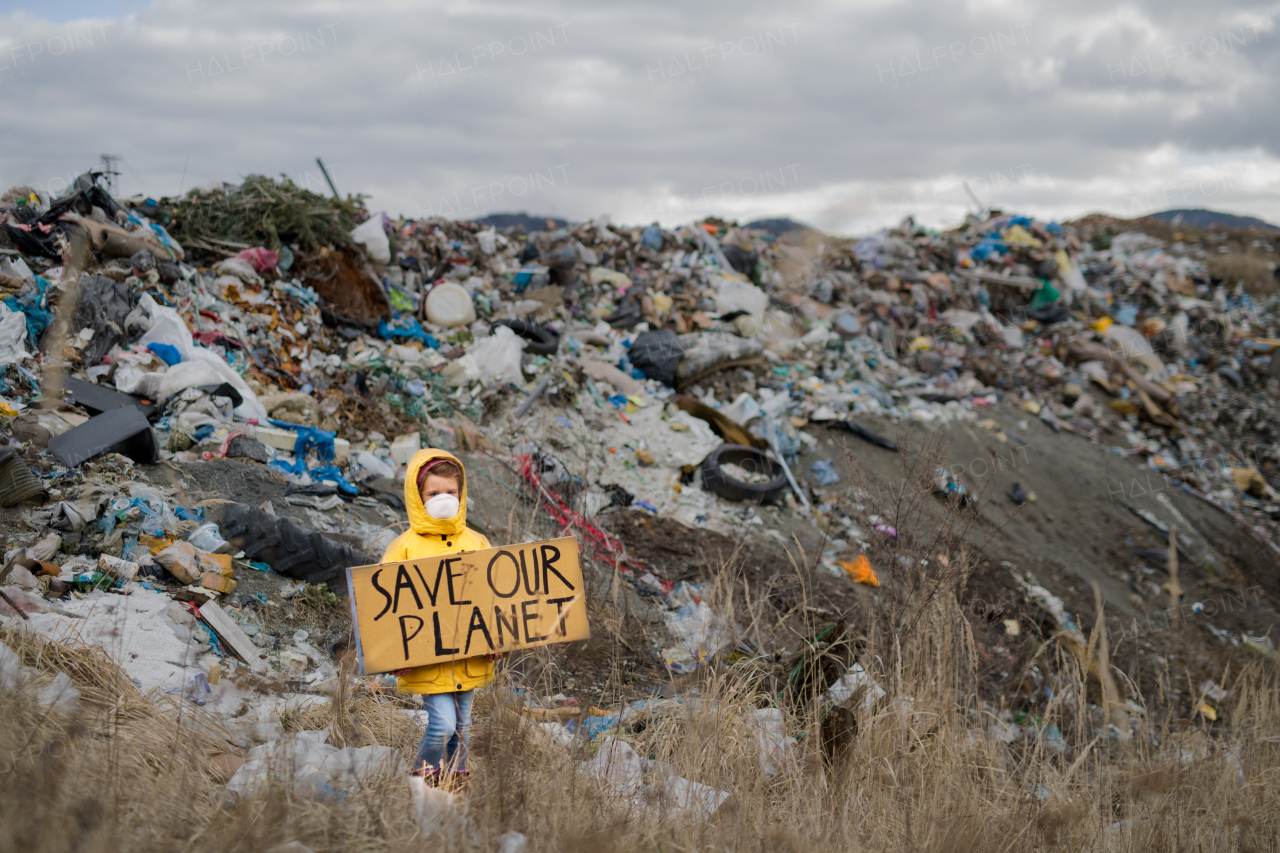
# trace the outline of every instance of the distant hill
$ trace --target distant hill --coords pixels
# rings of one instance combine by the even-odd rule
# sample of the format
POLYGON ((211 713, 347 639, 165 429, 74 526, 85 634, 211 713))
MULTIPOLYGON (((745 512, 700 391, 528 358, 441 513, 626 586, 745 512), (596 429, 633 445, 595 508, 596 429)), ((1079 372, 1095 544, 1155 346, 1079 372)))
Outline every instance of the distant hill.
POLYGON ((788 218, 774 218, 760 219, 747 223, 744 227, 751 229, 766 230, 777 236, 794 230, 810 230, 809 226, 794 221, 788 218))
POLYGON ((1151 218, 1159 219, 1174 225, 1181 225, 1196 228, 1207 228, 1215 226, 1234 228, 1257 228, 1269 230, 1280 230, 1278 227, 1255 217, 1237 215, 1203 209, 1173 209, 1157 213, 1151 214, 1151 218))
MULTIPOLYGON (((530 215, 524 212, 517 213, 493 213, 477 220, 481 224, 501 229, 517 226, 522 228, 528 233, 545 229, 547 220, 552 221, 557 228, 571 224, 568 220, 551 217, 530 215)), ((776 235, 798 230, 810 230, 809 226, 784 217, 755 220, 746 224, 746 228, 766 230, 776 235)))
POLYGON ((485 216, 477 221, 485 225, 501 229, 519 225, 527 232, 542 231, 546 226, 546 222, 549 218, 557 228, 563 227, 569 224, 567 220, 543 216, 532 216, 524 212, 517 213, 496 213, 485 216))

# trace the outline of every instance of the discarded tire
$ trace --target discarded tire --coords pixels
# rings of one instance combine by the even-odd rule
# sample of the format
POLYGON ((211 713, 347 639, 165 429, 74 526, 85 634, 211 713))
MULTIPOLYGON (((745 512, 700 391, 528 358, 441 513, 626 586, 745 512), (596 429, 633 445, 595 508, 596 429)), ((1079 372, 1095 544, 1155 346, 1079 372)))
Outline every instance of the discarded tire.
POLYGON ((786 476, 781 466, 764 452, 752 447, 741 445, 726 444, 720 446, 704 459, 699 469, 703 485, 714 493, 729 500, 762 503, 775 499, 788 487, 786 476), (747 470, 767 475, 770 479, 766 482, 752 483, 731 475, 724 467, 727 463, 747 470))
POLYGON ((525 351, 532 354, 553 355, 558 351, 560 340, 560 334, 544 326, 522 320, 501 319, 495 321, 494 325, 508 326, 514 333, 528 342, 525 351))
POLYGON ((310 584, 319 584, 340 578, 347 567, 374 564, 376 560, 349 547, 283 518, 277 518, 255 507, 244 504, 221 505, 221 530, 223 537, 237 549, 243 549, 248 559, 265 561, 279 574, 303 580, 310 584))
POLYGON ((8 508, 32 500, 43 502, 46 493, 40 481, 27 465, 21 455, 13 447, 2 447, 0 451, 0 507, 8 508))

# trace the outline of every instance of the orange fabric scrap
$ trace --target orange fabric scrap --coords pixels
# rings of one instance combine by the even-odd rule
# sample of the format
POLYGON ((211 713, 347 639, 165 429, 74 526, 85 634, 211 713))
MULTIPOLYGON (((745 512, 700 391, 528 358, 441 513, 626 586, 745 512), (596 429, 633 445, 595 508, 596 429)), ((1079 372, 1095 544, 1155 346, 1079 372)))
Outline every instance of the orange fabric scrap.
POLYGON ((877 577, 866 555, 860 555, 852 561, 842 561, 838 564, 843 568, 854 583, 860 583, 875 587, 880 585, 877 577))

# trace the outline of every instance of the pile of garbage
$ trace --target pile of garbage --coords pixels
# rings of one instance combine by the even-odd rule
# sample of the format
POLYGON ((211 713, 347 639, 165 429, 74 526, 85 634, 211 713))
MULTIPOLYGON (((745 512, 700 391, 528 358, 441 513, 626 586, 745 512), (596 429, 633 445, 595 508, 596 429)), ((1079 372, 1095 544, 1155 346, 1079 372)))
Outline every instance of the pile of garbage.
MULTIPOLYGON (((200 610, 187 630, 252 665, 253 641, 241 652, 203 615, 206 602, 229 601, 243 572, 273 571, 314 585, 336 580, 344 567, 376 560, 409 457, 424 445, 491 453, 509 461, 551 513, 609 552, 610 540, 592 521, 614 507, 633 507, 711 529, 732 529, 766 501, 804 518, 840 478, 828 459, 806 459, 817 427, 841 429, 891 451, 897 445, 852 418, 868 414, 908 422, 982 421, 989 406, 1012 402, 1057 430, 1112 443, 1246 521, 1266 541, 1279 514, 1275 408, 1258 391, 1279 375, 1276 300, 1209 273, 1220 239, 1214 232, 1179 233, 1171 242, 1100 217, 1065 225, 991 210, 943 233, 911 221, 855 241, 801 229, 780 235, 712 217, 674 228, 620 227, 605 218, 535 231, 434 218, 411 220, 368 210, 360 197, 330 200, 264 177, 201 188, 180 199, 113 198, 90 171, 56 199, 24 186, 0 195, 0 432, 0 505, 36 504, 31 521, 49 534, 16 557, 43 595, 10 580, 11 612, 61 608, 45 598, 143 583, 200 610), (136 481, 131 465, 192 465, 223 458, 271 470, 316 521, 303 525, 253 504, 183 506, 175 491, 136 481), (370 512, 359 535, 344 537, 321 513, 340 507, 370 512)), ((706 657, 717 633, 698 607, 697 592, 624 565, 665 604, 680 647, 662 651, 675 670, 706 657)), ((853 547, 849 563, 828 569, 874 585, 875 573, 853 547)))

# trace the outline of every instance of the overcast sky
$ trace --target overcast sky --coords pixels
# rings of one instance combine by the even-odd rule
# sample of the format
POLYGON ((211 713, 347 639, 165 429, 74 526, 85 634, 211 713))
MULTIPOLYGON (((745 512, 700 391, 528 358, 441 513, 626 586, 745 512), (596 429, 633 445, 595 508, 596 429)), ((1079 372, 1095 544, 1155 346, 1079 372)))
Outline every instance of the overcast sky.
POLYGON ((1280 35, 1275 28, 1280 3, 1162 0, 1053 3, 1022 0, 899 2, 508 2, 152 0, 0 2, 0 183, 59 188, 106 152, 123 156, 118 192, 158 196, 255 173, 280 174, 327 193, 315 159, 322 156, 340 193, 366 193, 373 207, 395 213, 472 218, 500 210, 673 225, 713 213, 742 219, 783 214, 837 233, 864 233, 912 215, 930 225, 954 224, 978 202, 1054 219, 1098 210, 1129 217, 1174 207, 1207 207, 1280 221, 1280 35))

